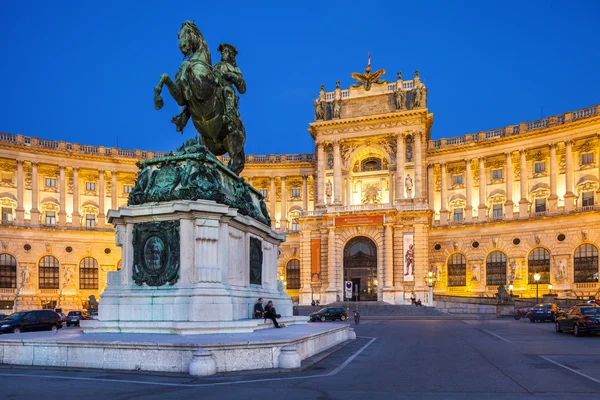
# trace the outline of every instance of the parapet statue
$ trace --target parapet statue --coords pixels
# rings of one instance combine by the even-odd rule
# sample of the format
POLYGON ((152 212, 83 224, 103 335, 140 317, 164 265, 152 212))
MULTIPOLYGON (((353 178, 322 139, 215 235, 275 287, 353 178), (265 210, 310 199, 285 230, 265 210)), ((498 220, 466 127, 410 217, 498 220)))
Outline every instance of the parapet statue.
POLYGON ((325 105, 326 107, 325 101, 323 101, 319 98, 317 99, 316 99, 314 103, 315 113, 315 120, 325 120, 325 116, 326 110, 325 105))
POLYGON ((425 87, 422 83, 418 83, 420 84, 414 88, 413 91, 413 109, 425 107, 426 101, 426 95, 427 91, 425 87))
POLYGON ((213 67, 209 49, 203 35, 192 21, 184 21, 179 32, 179 46, 184 58, 173 82, 168 74, 162 74, 155 89, 154 103, 156 109, 160 110, 164 104, 161 94, 163 86, 166 85, 172 97, 182 108, 181 113, 172 119, 177 131, 182 132, 190 117, 199 134, 201 142, 215 155, 229 153, 230 159, 228 166, 238 176, 245 166, 244 148, 246 133, 238 111, 238 100, 234 86, 241 95, 246 92, 246 85, 235 59, 238 50, 233 46, 228 44, 219 45, 222 60, 213 67))
POLYGON ((404 110, 405 108, 406 96, 406 92, 400 89, 398 89, 394 91, 394 98, 396 110, 404 110))

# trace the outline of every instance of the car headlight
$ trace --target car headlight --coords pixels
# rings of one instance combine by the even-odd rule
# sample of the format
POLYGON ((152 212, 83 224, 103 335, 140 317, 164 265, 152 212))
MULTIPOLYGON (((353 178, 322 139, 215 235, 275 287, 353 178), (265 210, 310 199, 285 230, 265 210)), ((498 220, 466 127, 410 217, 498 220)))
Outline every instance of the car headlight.
POLYGON ((5 325, 1 325, 0 328, 7 328, 11 326, 8 324, 3 324, 5 325))

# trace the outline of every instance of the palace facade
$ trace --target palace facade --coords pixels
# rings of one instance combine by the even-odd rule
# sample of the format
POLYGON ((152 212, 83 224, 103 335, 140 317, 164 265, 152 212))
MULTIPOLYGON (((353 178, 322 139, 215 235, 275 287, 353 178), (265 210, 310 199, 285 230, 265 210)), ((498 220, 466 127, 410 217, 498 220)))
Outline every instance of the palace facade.
MULTIPOLYGON (((323 304, 344 299, 346 282, 351 282, 350 298, 405 304, 413 293, 427 301, 429 284, 434 286, 434 293, 464 296, 492 296, 502 283, 524 298, 551 292, 568 297, 595 296, 598 292, 598 251, 600 244, 600 115, 597 106, 535 121, 436 141, 430 138, 433 116, 426 107, 426 89, 416 72, 413 80, 403 80, 400 73, 396 82, 364 80, 345 90, 321 91, 315 105, 315 121, 309 123, 309 132, 315 142, 316 154, 249 155, 242 176, 264 195, 275 228, 288 238, 280 248, 279 275, 291 297, 303 305, 317 299, 323 304)), ((87 308, 91 294, 100 299, 109 272, 120 269, 121 250, 116 245, 113 227, 106 222, 107 211, 125 205, 137 175, 136 161, 156 157, 163 153, 77 144, 0 132, 0 200, 3 218, 0 227, 0 309, 48 307, 66 310, 87 308)))

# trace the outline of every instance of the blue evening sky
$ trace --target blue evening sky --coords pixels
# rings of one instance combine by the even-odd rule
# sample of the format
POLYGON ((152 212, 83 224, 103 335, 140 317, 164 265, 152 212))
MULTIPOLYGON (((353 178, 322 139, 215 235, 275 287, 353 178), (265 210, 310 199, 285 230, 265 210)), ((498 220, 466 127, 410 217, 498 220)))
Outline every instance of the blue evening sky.
POLYGON ((354 82, 349 73, 363 71, 370 50, 373 69, 388 69, 384 77, 394 81, 398 70, 409 80, 418 68, 428 88, 428 108, 435 115, 432 138, 449 137, 493 129, 562 113, 600 103, 599 2, 591 1, 348 1, 286 2, 177 0, 173 1, 4 1, 0 6, 0 75, 2 79, 0 102, 0 131, 78 143, 160 151, 172 150, 195 133, 191 121, 183 138, 169 121, 180 109, 165 91, 165 106, 160 112, 153 109, 153 88, 161 73, 175 74, 182 58, 178 48, 177 33, 183 20, 194 20, 208 41, 215 63, 220 59, 217 47, 223 41, 238 46, 238 63, 247 82, 247 93, 241 96, 241 113, 247 132, 246 153, 256 154, 313 152, 314 145, 306 129, 313 118, 312 99, 324 83, 327 91, 333 90, 338 79, 344 89, 354 82))

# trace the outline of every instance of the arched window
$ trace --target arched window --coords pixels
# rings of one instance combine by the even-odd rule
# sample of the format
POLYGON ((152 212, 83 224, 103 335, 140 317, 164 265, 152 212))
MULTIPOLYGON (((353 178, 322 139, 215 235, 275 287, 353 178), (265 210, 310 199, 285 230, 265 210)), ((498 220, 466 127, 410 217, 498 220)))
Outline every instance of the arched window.
POLYGON ((87 257, 82 259, 79 266, 79 273, 80 289, 98 289, 98 264, 95 258, 87 257))
POLYGON ((489 254, 486 260, 486 285, 491 286, 506 285, 507 261, 505 254, 500 251, 494 251, 489 254))
POLYGON ((300 261, 297 259, 292 259, 287 263, 286 268, 286 275, 287 289, 300 289, 300 261))
POLYGON ((529 253, 528 260, 528 284, 535 284, 534 274, 539 272, 540 276, 539 284, 550 284, 550 253, 544 248, 539 247, 534 249, 529 253))
POLYGON ((0 254, 0 288, 16 288, 17 284, 16 271, 17 267, 17 263, 15 258, 12 255, 4 253, 6 254, 0 254))
POLYGON ((39 262, 39 289, 59 289, 59 262, 55 257, 51 256, 44 256, 39 262))
POLYGON ((448 286, 466 286, 466 259, 464 255, 460 253, 456 253, 451 255, 447 262, 448 278, 448 286))
POLYGON ((588 244, 583 244, 576 249, 574 255, 574 283, 598 282, 598 250, 594 245, 588 244))

